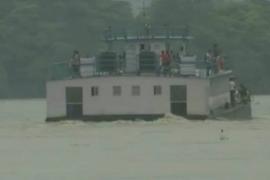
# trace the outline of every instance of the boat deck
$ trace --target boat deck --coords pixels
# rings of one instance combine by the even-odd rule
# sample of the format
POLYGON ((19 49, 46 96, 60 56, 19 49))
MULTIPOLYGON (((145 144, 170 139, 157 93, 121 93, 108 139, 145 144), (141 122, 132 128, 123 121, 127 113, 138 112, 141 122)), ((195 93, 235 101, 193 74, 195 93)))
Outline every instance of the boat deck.
POLYGON ((74 74, 72 70, 72 69, 67 62, 57 62, 59 63, 55 63, 49 67, 48 81, 72 80, 79 79, 99 78, 100 77, 163 77, 179 78, 200 79, 208 79, 226 76, 233 73, 232 72, 231 70, 226 70, 215 73, 208 76, 206 74, 206 69, 197 69, 193 72, 183 74, 179 71, 177 72, 172 70, 170 73, 163 73, 159 71, 150 73, 126 72, 114 72, 110 73, 106 72, 97 72, 95 68, 94 69, 94 64, 90 63, 81 64, 81 68, 80 73, 82 75, 74 74), (88 70, 90 69, 91 71, 88 70))

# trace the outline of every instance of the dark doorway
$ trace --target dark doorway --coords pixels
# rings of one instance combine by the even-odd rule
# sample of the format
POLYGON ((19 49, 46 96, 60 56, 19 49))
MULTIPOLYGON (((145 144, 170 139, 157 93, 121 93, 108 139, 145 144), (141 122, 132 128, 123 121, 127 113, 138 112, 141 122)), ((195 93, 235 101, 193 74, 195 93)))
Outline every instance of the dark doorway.
POLYGON ((83 92, 82 87, 67 87, 66 90, 66 107, 67 117, 70 118, 81 118, 83 115, 83 100, 82 96, 83 92))
POLYGON ((179 86, 175 85, 177 86, 171 86, 170 90, 171 112, 172 114, 180 116, 186 116, 187 114, 187 90, 186 86, 179 86))
POLYGON ((144 51, 145 49, 145 44, 140 44, 140 51, 144 51))

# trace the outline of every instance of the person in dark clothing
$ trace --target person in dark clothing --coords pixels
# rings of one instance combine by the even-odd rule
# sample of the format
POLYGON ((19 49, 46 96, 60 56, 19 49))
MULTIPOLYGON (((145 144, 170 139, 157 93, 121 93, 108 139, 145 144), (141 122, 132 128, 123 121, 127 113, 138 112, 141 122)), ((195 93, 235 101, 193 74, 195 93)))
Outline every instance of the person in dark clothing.
POLYGON ((236 102, 235 96, 236 94, 236 84, 234 78, 230 78, 230 98, 232 107, 234 107, 236 102))
POLYGON ((242 84, 240 84, 239 92, 241 100, 242 103, 247 104, 249 101, 250 103, 250 96, 248 91, 246 87, 242 84))
POLYGON ((212 59, 213 57, 211 49, 210 51, 209 49, 205 55, 205 60, 206 68, 206 72, 207 76, 210 76, 212 68, 212 59))
POLYGON ((169 66, 171 62, 172 57, 172 53, 171 55, 170 51, 166 51, 166 56, 165 54, 166 60, 166 65, 169 66))
POLYGON ((185 56, 185 48, 186 47, 182 46, 180 48, 180 56, 185 56))

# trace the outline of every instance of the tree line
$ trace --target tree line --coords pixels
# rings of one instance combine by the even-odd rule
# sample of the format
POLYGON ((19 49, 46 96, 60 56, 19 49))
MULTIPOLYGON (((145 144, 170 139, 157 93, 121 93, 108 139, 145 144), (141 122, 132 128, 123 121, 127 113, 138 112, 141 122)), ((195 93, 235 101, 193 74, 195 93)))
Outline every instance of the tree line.
POLYGON ((192 44, 193 46, 194 53, 202 55, 215 43, 219 44, 220 47, 225 58, 226 65, 234 71, 239 80, 248 86, 253 93, 269 94, 270 90, 269 75, 270 77, 270 53, 268 49, 270 46, 270 23, 269 19, 270 15, 270 2, 267 0, 221 0, 217 1, 213 0, 170 0, 169 2, 165 0, 155 0, 150 8, 150 20, 151 24, 159 25, 166 24, 175 27, 183 25, 189 26, 191 31, 195 38, 192 44))
MULTIPOLYGON (((117 28, 134 28, 143 22, 143 14, 133 17, 131 5, 127 2, 108 0, 79 0, 75 1, 67 0, 27 0, 23 1, 17 0, 1 0, 0 5, 0 98, 45 97, 45 85, 48 75, 48 67, 51 63, 69 58, 74 49, 78 49, 84 55, 95 55, 103 46, 101 40, 104 29, 110 25, 117 28)), ((212 0, 153 0, 147 11, 148 16, 147 21, 155 26, 162 26, 166 24, 173 28, 188 26, 195 38, 192 44, 192 52, 202 56, 213 43, 218 43, 224 53, 226 62, 236 73, 240 80, 256 93, 270 93, 270 86, 268 82, 270 62, 269 63, 270 53, 268 49, 270 45, 270 20, 270 3, 265 0, 250 0, 234 1, 222 0, 218 1, 212 0)))

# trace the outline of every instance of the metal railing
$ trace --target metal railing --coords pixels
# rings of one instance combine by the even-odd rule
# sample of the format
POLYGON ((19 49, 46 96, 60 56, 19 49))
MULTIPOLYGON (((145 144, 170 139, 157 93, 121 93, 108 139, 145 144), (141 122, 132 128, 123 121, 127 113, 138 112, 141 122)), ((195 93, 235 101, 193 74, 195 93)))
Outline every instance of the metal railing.
MULTIPOLYGON (((113 76, 118 75, 116 76, 133 75, 144 75, 141 73, 148 73, 148 75, 152 73, 153 76, 160 75, 164 74, 163 70, 166 70, 166 73, 173 76, 195 76, 201 78, 208 78, 207 73, 207 64, 203 61, 198 61, 190 63, 178 61, 172 61, 170 66, 164 68, 162 65, 156 64, 156 68, 153 68, 153 64, 144 63, 140 64, 138 58, 133 62, 137 64, 136 69, 138 70, 132 72, 128 72, 126 68, 123 65, 123 63, 117 63, 117 68, 112 72, 107 71, 105 72, 99 71, 95 63, 84 63, 79 65, 78 70, 79 68, 79 73, 76 73, 73 68, 68 61, 63 61, 54 63, 49 66, 48 75, 48 80, 63 80, 68 79, 81 78, 101 76, 113 76), (142 67, 142 71, 140 71, 140 67, 142 67)), ((218 75, 220 73, 212 73, 211 76, 218 75)), ((228 70, 224 70, 225 72, 228 70)))

